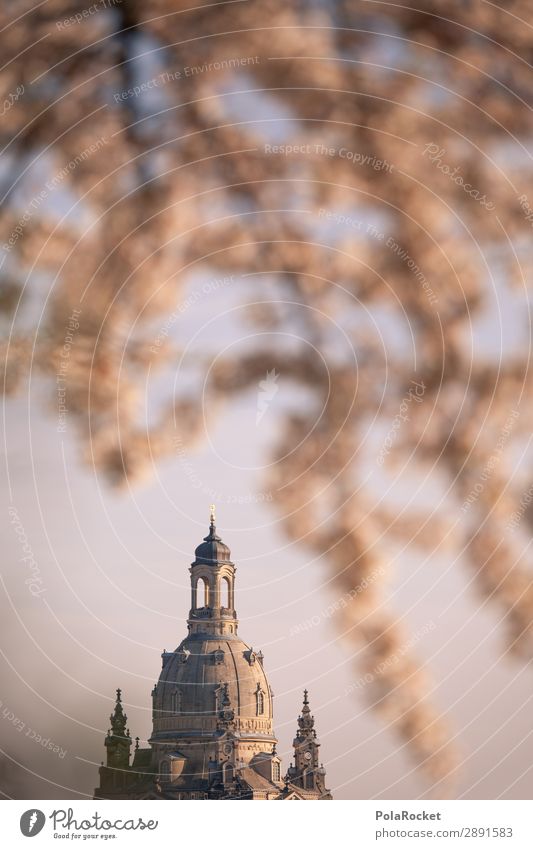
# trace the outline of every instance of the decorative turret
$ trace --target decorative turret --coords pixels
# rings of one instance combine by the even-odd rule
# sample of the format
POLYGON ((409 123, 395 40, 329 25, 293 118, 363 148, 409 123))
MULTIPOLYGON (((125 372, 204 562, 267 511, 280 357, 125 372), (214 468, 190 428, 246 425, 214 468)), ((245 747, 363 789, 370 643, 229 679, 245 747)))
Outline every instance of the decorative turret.
POLYGON ((217 728, 229 730, 235 728, 235 713, 232 707, 229 691, 228 683, 225 683, 222 691, 220 709, 218 713, 217 728))
POLYGON ((235 565, 231 560, 231 550, 225 545, 216 531, 214 505, 211 505, 209 533, 195 551, 195 559, 190 567, 191 581, 191 608, 188 621, 189 634, 198 633, 224 635, 236 635, 238 623, 234 606, 235 565))
MULTIPOLYGON (((105 739, 107 759, 106 765, 100 765, 100 785, 95 794, 97 798, 110 798, 114 796, 120 797, 135 780, 135 774, 130 771, 130 756, 132 741, 127 724, 127 717, 124 712, 121 700, 121 690, 117 689, 114 711, 110 716, 110 728, 105 739)), ((138 738, 136 738, 136 751, 138 748, 138 738)))
POLYGON ((209 532, 200 545, 195 550, 195 560, 192 566, 203 564, 210 566, 216 566, 224 564, 234 565, 231 559, 231 553, 229 547, 221 540, 216 531, 215 505, 211 505, 209 532))
POLYGON ((297 787, 307 791, 312 791, 320 793, 320 798, 332 798, 329 792, 325 787, 325 769, 319 762, 319 750, 320 744, 314 727, 315 721, 309 706, 308 691, 304 689, 304 695, 302 711, 298 719, 298 728, 296 736, 293 742, 294 750, 294 765, 290 766, 287 775, 287 779, 293 787, 297 787))
POLYGON ((297 733, 299 737, 303 738, 312 736, 316 737, 316 733, 314 730, 314 716, 311 715, 308 698, 308 692, 306 688, 304 691, 304 696, 302 712, 298 719, 298 723, 299 729, 297 733))
POLYGON ((107 754, 107 766, 117 769, 128 769, 132 742, 127 724, 127 717, 124 712, 121 700, 121 690, 117 688, 116 695, 116 702, 114 710, 110 717, 111 728, 109 730, 105 742, 107 754))

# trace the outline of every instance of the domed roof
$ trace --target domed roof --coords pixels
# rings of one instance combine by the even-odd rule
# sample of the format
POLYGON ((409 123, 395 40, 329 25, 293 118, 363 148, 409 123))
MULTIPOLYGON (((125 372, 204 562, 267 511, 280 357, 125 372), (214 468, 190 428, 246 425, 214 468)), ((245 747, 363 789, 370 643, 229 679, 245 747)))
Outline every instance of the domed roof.
POLYGON ((229 548, 221 539, 217 534, 214 519, 214 515, 212 512, 209 533, 204 540, 195 550, 195 559, 192 565, 204 564, 209 565, 213 565, 217 563, 234 565, 231 560, 231 553, 229 548))
POLYGON ((256 652, 236 636, 226 636, 202 634, 190 634, 173 653, 163 653, 163 667, 154 694, 154 737, 179 736, 195 733, 201 728, 204 734, 215 733, 220 710, 225 706, 233 711, 237 729, 246 734, 272 736, 272 695, 262 664, 262 654, 256 652))

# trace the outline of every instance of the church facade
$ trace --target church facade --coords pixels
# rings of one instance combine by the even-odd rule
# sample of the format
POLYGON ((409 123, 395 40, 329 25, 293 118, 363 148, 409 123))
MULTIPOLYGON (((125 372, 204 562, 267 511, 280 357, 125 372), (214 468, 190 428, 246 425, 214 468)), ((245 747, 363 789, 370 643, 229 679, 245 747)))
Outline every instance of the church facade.
POLYGON ((95 799, 208 799, 316 800, 333 798, 325 783, 325 771, 319 759, 319 744, 306 690, 294 742, 294 760, 284 775, 273 726, 273 694, 265 673, 262 652, 256 652, 239 638, 235 606, 235 568, 229 549, 218 536, 212 511, 209 532, 197 549, 191 568, 191 607, 187 623, 189 633, 174 652, 163 652, 161 673, 152 693, 153 730, 147 748, 141 748, 137 737, 132 755, 132 742, 119 689, 105 744, 107 762, 100 767, 100 785, 95 791, 95 799))

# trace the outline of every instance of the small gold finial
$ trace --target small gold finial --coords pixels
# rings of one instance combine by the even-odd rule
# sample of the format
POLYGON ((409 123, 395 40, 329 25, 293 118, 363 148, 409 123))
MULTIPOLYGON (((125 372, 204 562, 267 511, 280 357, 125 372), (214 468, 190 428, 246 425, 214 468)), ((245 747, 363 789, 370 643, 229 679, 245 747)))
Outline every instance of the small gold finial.
POLYGON ((210 508, 210 523, 213 527, 214 526, 216 521, 215 509, 215 505, 211 503, 210 508))

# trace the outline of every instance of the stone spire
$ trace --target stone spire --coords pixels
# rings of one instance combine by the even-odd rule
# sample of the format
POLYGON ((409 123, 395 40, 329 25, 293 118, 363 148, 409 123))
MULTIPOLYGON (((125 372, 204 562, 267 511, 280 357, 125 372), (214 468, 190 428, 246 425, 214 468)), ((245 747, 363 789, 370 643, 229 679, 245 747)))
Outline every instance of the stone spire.
POLYGON ((127 724, 127 716, 124 712, 121 699, 121 690, 117 688, 116 695, 116 701, 113 713, 110 716, 110 720, 111 726, 106 737, 105 742, 107 753, 107 766, 117 769, 125 769, 129 768, 130 753, 132 742, 127 724))
POLYGON ((332 798, 325 786, 325 769, 319 761, 319 750, 320 746, 315 729, 315 721, 310 709, 307 690, 304 690, 304 694, 302 710, 298 720, 298 729, 293 743, 294 749, 294 765, 290 766, 287 775, 288 782, 295 787, 320 794, 318 798, 332 798))
POLYGON ((116 701, 114 711, 110 716, 111 730, 115 735, 121 736, 125 736, 124 732, 126 731, 127 716, 124 712, 121 699, 121 689, 116 689, 116 701))
POLYGON ((308 692, 305 688, 304 693, 303 705, 301 714, 298 719, 298 731, 297 733, 298 737, 302 739, 312 737, 316 738, 316 732, 314 729, 314 722, 315 724, 314 716, 311 715, 308 698, 308 692))

